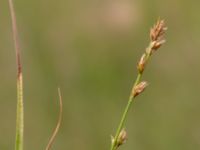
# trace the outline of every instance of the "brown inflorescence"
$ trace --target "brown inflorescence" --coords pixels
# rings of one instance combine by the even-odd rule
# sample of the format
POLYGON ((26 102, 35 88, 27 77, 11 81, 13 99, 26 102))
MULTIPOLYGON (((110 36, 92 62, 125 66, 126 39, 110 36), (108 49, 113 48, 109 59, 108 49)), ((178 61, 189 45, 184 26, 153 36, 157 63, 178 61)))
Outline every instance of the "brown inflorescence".
POLYGON ((141 73, 144 71, 144 70, 146 62, 146 54, 143 54, 138 63, 137 68, 140 74, 141 73))
POLYGON ((116 142, 117 147, 118 147, 126 142, 127 138, 127 133, 125 129, 122 129, 118 137, 117 144, 116 142))
POLYGON ((143 81, 141 82, 135 86, 132 92, 133 97, 135 97, 144 91, 145 89, 148 85, 149 84, 145 81, 143 81))
POLYGON ((164 42, 165 44, 165 39, 163 38, 164 34, 167 29, 167 26, 166 28, 164 20, 158 20, 157 22, 153 27, 152 29, 151 27, 150 33, 150 37, 152 45, 151 49, 153 50, 157 50, 161 45, 163 45, 164 42))
POLYGON ((158 41, 162 38, 164 34, 167 29, 167 26, 166 28, 164 20, 158 20, 157 22, 153 27, 152 29, 151 27, 150 33, 150 37, 151 41, 158 41))

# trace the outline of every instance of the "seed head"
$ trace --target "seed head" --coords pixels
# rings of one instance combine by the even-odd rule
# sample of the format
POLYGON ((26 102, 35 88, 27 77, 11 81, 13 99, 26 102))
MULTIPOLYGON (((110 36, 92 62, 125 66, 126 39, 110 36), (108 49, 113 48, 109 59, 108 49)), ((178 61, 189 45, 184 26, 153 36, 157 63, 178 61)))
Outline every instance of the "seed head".
POLYGON ((144 91, 145 89, 148 85, 149 84, 145 81, 140 82, 138 85, 135 86, 132 92, 133 97, 135 97, 144 91))
POLYGON ((146 54, 143 54, 142 57, 141 57, 139 62, 138 63, 137 68, 140 74, 141 73, 144 71, 144 70, 146 62, 146 54))
POLYGON ((167 26, 166 28, 164 20, 158 20, 156 24, 155 24, 153 28, 151 28, 150 33, 150 37, 151 41, 160 41, 163 37, 164 34, 167 29, 167 26))
POLYGON ((165 42, 164 38, 163 40, 151 42, 153 43, 152 48, 152 50, 158 50, 156 49, 160 48, 160 46, 162 46, 165 42))
POLYGON ((150 55, 159 48, 165 43, 164 35, 166 30, 167 30, 167 26, 166 28, 164 20, 158 20, 157 22, 150 31, 150 37, 151 41, 149 46, 146 50, 146 53, 150 55))
POLYGON ((125 129, 122 129, 118 137, 117 143, 117 147, 118 147, 126 142, 127 138, 127 131, 126 133, 125 129))

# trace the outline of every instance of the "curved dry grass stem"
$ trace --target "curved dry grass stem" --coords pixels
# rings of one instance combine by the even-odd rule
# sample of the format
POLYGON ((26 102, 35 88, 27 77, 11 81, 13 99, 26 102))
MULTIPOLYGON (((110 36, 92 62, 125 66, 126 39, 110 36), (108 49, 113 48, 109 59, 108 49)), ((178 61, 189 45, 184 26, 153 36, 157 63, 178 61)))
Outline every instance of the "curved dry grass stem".
POLYGON ((17 72, 17 107, 16 124, 16 133, 15 146, 15 150, 23 150, 23 145, 24 127, 24 112, 23 95, 23 84, 22 67, 20 55, 20 47, 18 34, 17 29, 16 17, 15 14, 13 2, 12 0, 8 0, 9 4, 9 8, 11 17, 12 28, 12 32, 14 43, 16 56, 17 72))
POLYGON ((50 150, 50 149, 52 145, 59 130, 61 124, 62 118, 63 106, 61 92, 60 88, 58 88, 59 101, 59 105, 60 109, 59 112, 59 116, 57 124, 53 132, 52 136, 51 136, 49 141, 47 145, 45 150, 50 150))

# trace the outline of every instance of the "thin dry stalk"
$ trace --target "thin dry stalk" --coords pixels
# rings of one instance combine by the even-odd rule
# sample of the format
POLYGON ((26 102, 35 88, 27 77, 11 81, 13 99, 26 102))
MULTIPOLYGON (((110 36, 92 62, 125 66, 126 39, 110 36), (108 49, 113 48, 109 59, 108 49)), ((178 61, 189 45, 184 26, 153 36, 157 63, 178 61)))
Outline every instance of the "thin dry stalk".
POLYGON ((59 130, 61 124, 62 118, 63 106, 61 93, 60 88, 58 88, 59 102, 59 116, 57 124, 53 132, 52 136, 51 136, 49 141, 47 145, 45 150, 49 150, 50 149, 52 145, 59 130))

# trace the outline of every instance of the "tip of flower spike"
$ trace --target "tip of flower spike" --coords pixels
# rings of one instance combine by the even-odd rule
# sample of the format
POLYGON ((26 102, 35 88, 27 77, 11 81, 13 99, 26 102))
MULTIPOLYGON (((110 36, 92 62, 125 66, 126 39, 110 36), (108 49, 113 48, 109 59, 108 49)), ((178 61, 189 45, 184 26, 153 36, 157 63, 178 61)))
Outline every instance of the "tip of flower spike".
POLYGON ((165 32, 167 29, 166 25, 165 27, 165 22, 166 21, 162 20, 159 19, 155 25, 151 28, 150 33, 150 37, 151 41, 157 41, 161 39, 161 37, 162 39, 165 32))
POLYGON ((167 30, 167 26, 166 28, 164 20, 160 20, 160 18, 155 25, 150 29, 150 36, 151 42, 150 47, 147 48, 146 53, 150 55, 159 48, 165 43, 164 35, 166 30, 167 30))

